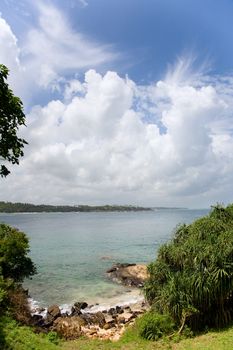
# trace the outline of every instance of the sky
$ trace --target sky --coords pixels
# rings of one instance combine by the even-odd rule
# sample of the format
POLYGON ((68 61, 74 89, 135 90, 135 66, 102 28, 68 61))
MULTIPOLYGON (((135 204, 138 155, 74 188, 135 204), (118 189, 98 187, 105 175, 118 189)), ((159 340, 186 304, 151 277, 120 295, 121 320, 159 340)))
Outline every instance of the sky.
POLYGON ((8 177, 0 180, 0 199, 4 201, 57 204, 128 204, 148 206, 177 206, 193 208, 205 208, 217 203, 231 204, 233 195, 233 47, 232 43, 233 23, 233 0, 36 0, 0 0, 0 61, 10 69, 9 83, 15 94, 22 99, 26 116, 26 127, 22 127, 18 133, 28 141, 19 165, 9 165, 11 173, 8 177))

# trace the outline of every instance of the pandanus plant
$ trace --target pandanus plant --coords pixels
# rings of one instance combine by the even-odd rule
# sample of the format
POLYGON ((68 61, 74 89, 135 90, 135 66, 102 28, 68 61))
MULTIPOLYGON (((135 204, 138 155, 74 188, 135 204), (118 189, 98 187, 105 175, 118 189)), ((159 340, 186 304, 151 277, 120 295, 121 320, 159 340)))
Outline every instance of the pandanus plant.
POLYGON ((213 208, 209 215, 197 220, 189 225, 181 225, 176 229, 174 237, 171 241, 160 248, 156 261, 152 263, 148 266, 150 277, 145 286, 145 296, 155 310, 164 313, 169 313, 180 328, 180 332, 186 324, 193 329, 203 329, 206 327, 220 327, 225 326, 233 320, 233 204, 225 207, 218 205, 213 208))

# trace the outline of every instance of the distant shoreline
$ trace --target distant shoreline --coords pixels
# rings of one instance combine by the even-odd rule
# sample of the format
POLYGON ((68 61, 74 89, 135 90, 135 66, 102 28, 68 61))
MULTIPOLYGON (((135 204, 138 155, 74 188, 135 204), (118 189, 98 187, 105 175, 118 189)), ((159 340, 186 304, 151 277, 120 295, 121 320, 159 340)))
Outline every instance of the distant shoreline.
POLYGON ((166 210, 172 209, 177 210, 184 210, 189 208, 181 207, 164 207, 160 206, 156 207, 146 207, 130 205, 101 205, 97 206, 91 205, 55 205, 39 204, 39 205, 28 203, 23 203, 19 202, 15 203, 11 202, 0 201, 0 213, 63 213, 68 212, 66 213, 77 212, 136 212, 143 211, 166 210))
POLYGON ((145 211, 149 211, 154 210, 150 207, 146 207, 127 205, 103 205, 99 206, 81 205, 74 206, 64 205, 47 205, 45 204, 37 205, 29 203, 16 203, 0 201, 0 213, 35 213, 42 212, 40 213, 46 212, 50 213, 54 212, 58 212, 62 213, 67 212, 130 212, 145 211))

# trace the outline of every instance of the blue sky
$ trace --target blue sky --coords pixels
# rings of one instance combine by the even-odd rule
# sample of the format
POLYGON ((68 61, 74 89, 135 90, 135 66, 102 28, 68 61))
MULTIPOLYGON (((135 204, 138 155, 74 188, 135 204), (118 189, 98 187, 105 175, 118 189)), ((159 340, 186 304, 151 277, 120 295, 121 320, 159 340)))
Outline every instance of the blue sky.
MULTIPOLYGON (((90 0, 85 2, 77 0, 65 1, 57 0, 45 2, 55 4, 65 14, 72 28, 82 33, 92 40, 111 46, 121 56, 118 61, 109 63, 108 67, 116 70, 121 74, 127 74, 136 82, 149 82, 162 77, 169 64, 173 64, 178 56, 188 52, 196 55, 198 62, 208 61, 213 72, 221 73, 232 70, 233 48, 231 44, 233 28, 233 2, 229 0, 175 0, 90 0)), ((12 29, 18 34, 18 38, 22 40, 29 27, 37 23, 37 11, 33 1, 25 1, 3 0, 0 9, 4 18, 6 18, 12 29)))
POLYGON ((232 131, 233 113, 233 47, 231 43, 233 30, 233 1, 227 0, 74 0, 28 1, 2 0, 0 6, 0 61, 10 68, 9 82, 14 91, 23 101, 27 118, 27 128, 20 131, 30 144, 25 151, 25 156, 18 167, 12 167, 12 174, 0 184, 3 200, 20 200, 38 203, 46 202, 54 204, 73 203, 101 204, 106 203, 128 203, 144 205, 166 205, 199 207, 218 202, 232 202, 233 160, 233 135, 232 131))

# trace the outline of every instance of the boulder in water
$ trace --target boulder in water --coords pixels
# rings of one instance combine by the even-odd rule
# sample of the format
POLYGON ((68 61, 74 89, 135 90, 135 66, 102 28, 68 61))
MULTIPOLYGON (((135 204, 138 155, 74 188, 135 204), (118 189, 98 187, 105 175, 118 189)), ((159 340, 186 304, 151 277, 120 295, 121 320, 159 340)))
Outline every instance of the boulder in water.
POLYGON ((136 287, 142 287, 147 279, 148 277, 147 267, 146 265, 138 264, 117 264, 108 270, 107 269, 107 274, 109 278, 110 278, 114 281, 121 283, 127 286, 136 287))

